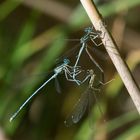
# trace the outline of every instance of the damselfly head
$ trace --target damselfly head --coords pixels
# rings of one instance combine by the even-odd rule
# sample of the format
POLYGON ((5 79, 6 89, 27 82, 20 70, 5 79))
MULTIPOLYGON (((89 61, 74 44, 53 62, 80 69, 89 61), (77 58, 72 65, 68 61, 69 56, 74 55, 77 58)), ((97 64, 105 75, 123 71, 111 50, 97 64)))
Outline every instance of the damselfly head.
POLYGON ((87 69, 87 73, 91 75, 91 77, 94 73, 94 70, 92 69, 88 70, 87 69))
POLYGON ((93 28, 92 27, 88 27, 84 29, 85 34, 86 33, 88 33, 92 32, 93 28))
POLYGON ((70 60, 66 58, 63 60, 64 64, 69 64, 70 62, 70 60))

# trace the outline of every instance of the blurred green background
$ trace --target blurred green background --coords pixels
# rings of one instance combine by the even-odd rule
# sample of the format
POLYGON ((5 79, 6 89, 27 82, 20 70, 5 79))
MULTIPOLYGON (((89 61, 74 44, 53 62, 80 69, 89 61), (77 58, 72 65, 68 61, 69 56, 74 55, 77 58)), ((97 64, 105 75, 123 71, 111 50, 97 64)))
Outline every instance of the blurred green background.
MULTIPOLYGON (((139 116, 131 99, 116 71, 110 59, 101 59, 101 55, 106 54, 104 50, 100 49, 103 53, 98 57, 96 58, 99 63, 105 72, 105 81, 115 79, 107 85, 102 88, 98 99, 104 114, 99 113, 97 102, 94 102, 92 112, 92 116, 88 117, 88 112, 80 121, 80 122, 70 127, 64 126, 64 121, 68 115, 72 110, 74 105, 86 88, 87 84, 80 86, 65 80, 64 76, 59 76, 59 80, 61 83, 62 93, 58 94, 55 89, 54 80, 49 83, 20 113, 14 121, 10 123, 9 118, 36 88, 44 81, 48 79, 50 75, 46 75, 58 64, 55 62, 60 62, 68 50, 75 47, 78 42, 70 39, 78 39, 82 37, 84 28, 92 25, 91 24, 83 8, 78 0, 73 1, 69 0, 1 0, 0 3, 0 140, 69 140, 140 140, 140 121, 139 116)), ((112 34, 118 45, 121 53, 129 66, 138 84, 140 84, 140 20, 139 16, 140 10, 140 0, 94 0, 100 12, 104 18, 106 26, 112 34)), ((92 68, 94 68, 93 64, 89 61, 87 56, 84 55, 81 61, 81 65, 87 64, 92 68)), ((75 52, 69 56, 73 63, 77 52, 75 52)))

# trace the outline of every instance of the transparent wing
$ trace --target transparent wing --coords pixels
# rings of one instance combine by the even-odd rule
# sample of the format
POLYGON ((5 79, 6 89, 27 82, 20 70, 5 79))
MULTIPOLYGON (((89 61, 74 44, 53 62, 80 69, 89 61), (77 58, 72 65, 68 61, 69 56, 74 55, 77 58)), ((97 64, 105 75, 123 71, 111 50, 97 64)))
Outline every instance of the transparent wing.
POLYGON ((95 123, 96 119, 95 117, 94 119, 94 115, 92 111, 93 109, 93 102, 95 102, 97 104, 99 111, 101 114, 102 116, 103 114, 103 112, 101 108, 100 104, 98 100, 97 93, 100 92, 94 89, 91 89, 90 87, 89 92, 89 102, 88 107, 89 115, 88 113, 89 117, 89 126, 92 130, 95 126, 96 122, 95 123))
POLYGON ((66 119, 64 122, 66 126, 71 126, 73 124, 78 123, 80 119, 81 119, 85 112, 88 104, 88 95, 89 97, 88 92, 88 88, 81 96, 78 101, 75 105, 72 112, 70 114, 66 119))
POLYGON ((61 89, 58 79, 58 77, 55 78, 55 83, 56 91, 59 93, 61 93, 61 89))
POLYGON ((80 43, 75 44, 77 45, 69 45, 72 47, 68 50, 62 55, 57 59, 56 58, 56 63, 60 63, 64 58, 73 58, 74 54, 76 54, 78 51, 80 47, 80 43))
POLYGON ((95 91, 93 89, 89 89, 89 98, 88 111, 89 125, 90 128, 93 129, 94 124, 93 111, 92 113, 93 102, 95 102, 95 97, 93 97, 97 95, 95 95, 95 91))
POLYGON ((90 50, 95 54, 96 54, 97 57, 102 60, 105 61, 110 59, 107 53, 104 49, 105 48, 101 49, 103 48, 100 49, 96 47, 90 47, 89 45, 88 49, 90 50))
MULTIPOLYGON (((101 87, 101 83, 100 82, 101 82, 104 83, 104 70, 102 68, 94 58, 89 51, 87 47, 86 49, 87 55, 88 55, 90 59, 96 66, 99 70, 100 78, 99 76, 100 80, 101 81, 97 83, 100 83, 98 84, 97 84, 99 89, 100 85, 101 87)), ((99 80, 98 79, 98 81, 99 81, 99 80)))
POLYGON ((27 73, 29 74, 22 72, 21 72, 20 76, 16 77, 15 77, 13 85, 10 87, 12 91, 16 91, 15 92, 20 89, 26 87, 29 91, 30 93, 30 87, 31 87, 37 83, 38 83, 42 81, 48 77, 49 77, 49 75, 53 74, 53 71, 49 71, 51 72, 46 72, 35 74, 36 73, 32 74, 27 73))
MULTIPOLYGON (((101 107, 97 96, 96 93, 100 91, 95 91, 94 89, 92 95, 93 93, 94 97, 96 102, 98 106, 98 108, 102 116, 103 116, 103 112, 101 107)), ((98 93, 98 95, 99 95, 99 94, 98 93)))

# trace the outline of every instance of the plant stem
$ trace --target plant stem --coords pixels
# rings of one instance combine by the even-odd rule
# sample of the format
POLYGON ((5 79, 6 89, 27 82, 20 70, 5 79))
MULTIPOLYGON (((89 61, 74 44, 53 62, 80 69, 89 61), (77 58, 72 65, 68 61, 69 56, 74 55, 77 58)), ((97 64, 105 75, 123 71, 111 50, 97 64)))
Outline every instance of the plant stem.
POLYGON ((140 115, 140 93, 139 88, 134 79, 127 65, 123 60, 120 54, 116 44, 113 39, 112 37, 106 28, 102 19, 101 16, 96 8, 94 2, 90 0, 80 0, 88 15, 93 25, 97 31, 101 31, 101 39, 105 48, 107 51, 118 72, 122 80, 130 95, 140 115))

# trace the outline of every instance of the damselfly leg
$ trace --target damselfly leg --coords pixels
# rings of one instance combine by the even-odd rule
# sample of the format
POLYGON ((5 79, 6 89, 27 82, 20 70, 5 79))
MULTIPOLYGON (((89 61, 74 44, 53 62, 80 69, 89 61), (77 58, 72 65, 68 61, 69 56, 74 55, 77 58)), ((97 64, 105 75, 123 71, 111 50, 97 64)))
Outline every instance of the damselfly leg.
POLYGON ((101 79, 100 82, 101 80, 104 84, 104 72, 102 68, 101 67, 97 62, 92 56, 88 50, 88 48, 86 48, 86 52, 88 55, 90 59, 95 65, 99 70, 101 74, 101 79))

